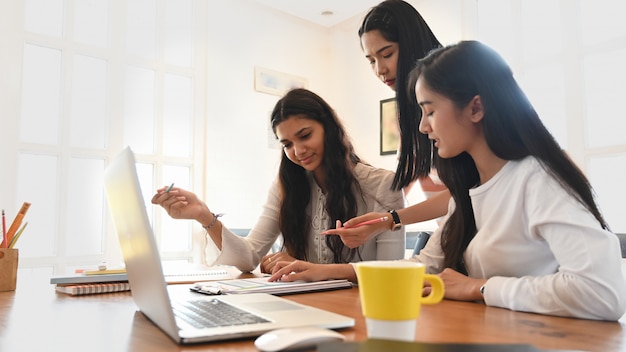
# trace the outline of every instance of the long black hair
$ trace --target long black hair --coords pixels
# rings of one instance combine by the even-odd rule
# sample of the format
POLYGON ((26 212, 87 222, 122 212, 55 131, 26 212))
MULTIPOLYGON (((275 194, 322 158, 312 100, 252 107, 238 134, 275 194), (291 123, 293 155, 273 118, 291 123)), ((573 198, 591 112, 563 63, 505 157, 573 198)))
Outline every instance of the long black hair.
MULTIPOLYGON (((335 112, 320 96, 306 89, 293 89, 285 94, 276 104, 271 115, 271 126, 275 135, 278 124, 294 116, 307 118, 321 123, 324 130, 324 154, 321 166, 325 174, 326 200, 325 208, 329 216, 328 228, 334 227, 334 219, 349 219, 356 216, 358 200, 354 194, 362 194, 360 186, 353 172, 355 165, 361 161, 354 151, 353 146, 335 112)), ((293 162, 283 153, 279 168, 279 180, 281 188, 281 199, 279 225, 284 240, 283 245, 291 256, 306 261, 307 240, 312 220, 308 214, 307 207, 310 203, 311 190, 306 170, 293 162)), ((360 253, 358 248, 351 249, 345 246, 339 236, 326 236, 325 240, 333 255, 333 263, 347 263, 360 253)))
POLYGON ((400 155, 392 189, 399 190, 418 178, 427 176, 430 170, 432 157, 432 143, 427 137, 419 133, 418 127, 421 119, 421 111, 417 106, 413 98, 409 96, 407 83, 408 75, 419 59, 427 55, 432 50, 442 46, 422 17, 413 6, 403 0, 385 0, 374 7, 367 13, 358 32, 359 38, 365 33, 377 29, 387 41, 397 43, 399 48, 396 78, 396 97, 401 138, 400 155))
MULTIPOLYGON (((457 44, 437 50, 422 60, 410 75, 409 81, 413 88, 411 94, 415 97, 414 87, 418 79, 424 82, 430 90, 448 98, 459 108, 464 108, 476 96, 480 96, 484 112, 482 126, 487 144, 496 156, 505 160, 519 160, 533 155, 545 170, 570 194, 576 198, 597 220, 604 229, 609 229, 596 204, 592 187, 583 173, 567 155, 543 124, 533 107, 517 83, 510 68, 498 53, 482 43, 475 41, 463 41, 457 44)), ((467 246, 477 231, 468 189, 479 185, 479 175, 473 160, 466 152, 452 158, 438 158, 436 164, 439 176, 450 191, 457 206, 442 229, 442 247, 444 254, 444 265, 466 273, 462 258, 467 246)))

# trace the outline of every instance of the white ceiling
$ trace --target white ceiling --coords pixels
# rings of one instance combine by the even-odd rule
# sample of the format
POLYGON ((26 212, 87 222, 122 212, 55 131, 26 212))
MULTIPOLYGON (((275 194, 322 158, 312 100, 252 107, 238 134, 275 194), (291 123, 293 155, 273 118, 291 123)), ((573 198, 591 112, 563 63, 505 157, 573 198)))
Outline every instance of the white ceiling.
POLYGON ((331 27, 339 23, 363 12, 383 0, 256 0, 257 2, 289 14, 325 27, 331 27), (321 15, 325 11, 332 11, 333 15, 321 15))

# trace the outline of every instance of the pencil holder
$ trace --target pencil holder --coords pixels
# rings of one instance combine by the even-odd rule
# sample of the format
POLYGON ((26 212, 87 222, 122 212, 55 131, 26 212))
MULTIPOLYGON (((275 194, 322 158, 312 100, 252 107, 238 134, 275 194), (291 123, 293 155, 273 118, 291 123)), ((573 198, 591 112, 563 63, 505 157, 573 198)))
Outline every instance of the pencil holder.
POLYGON ((0 291, 14 291, 16 288, 17 275, 18 261, 18 249, 10 249, 0 248, 0 291))

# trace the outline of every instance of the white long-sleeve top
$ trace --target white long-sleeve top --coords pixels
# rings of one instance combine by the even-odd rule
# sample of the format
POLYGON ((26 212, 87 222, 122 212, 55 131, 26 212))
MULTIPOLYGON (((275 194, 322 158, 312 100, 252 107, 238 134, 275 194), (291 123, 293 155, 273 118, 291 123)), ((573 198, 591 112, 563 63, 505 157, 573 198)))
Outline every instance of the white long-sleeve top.
MULTIPOLYGON (((252 271, 259 264, 262 257, 266 255, 281 233, 279 227, 280 198, 278 180, 276 180, 271 187, 261 215, 257 222, 246 237, 237 236, 224 226, 222 230, 222 250, 213 265, 232 265, 244 272, 252 271)), ((357 214, 361 215, 369 212, 383 212, 392 209, 399 209, 406 206, 403 191, 390 191, 394 176, 393 172, 360 163, 355 166, 354 172, 363 194, 356 194, 358 205, 357 214)), ((308 244, 307 255, 308 261, 315 263, 332 263, 332 253, 325 243, 325 236, 320 233, 328 229, 329 219, 325 207, 326 198, 321 189, 309 172, 309 182, 311 186, 311 201, 307 209, 312 222, 308 237, 308 244)), ((403 258, 405 253, 405 230, 398 231, 386 231, 378 235, 359 247, 360 258, 355 256, 354 261, 365 260, 393 260, 403 258)), ((344 221, 349 219, 338 219, 344 221)))
MULTIPOLYGON (((543 314, 603 320, 618 320, 626 309, 626 284, 622 276, 620 244, 617 236, 603 229, 591 213, 552 178, 532 156, 519 161, 509 161, 492 179, 470 191, 477 229, 477 233, 464 253, 465 264, 470 277, 487 279, 484 292, 484 300, 487 305, 543 314)), ((426 264, 430 273, 438 273, 444 270, 440 228, 436 230, 424 249, 411 260, 420 261, 426 264)), ((449 215, 454 207, 454 201, 450 200, 449 215)))

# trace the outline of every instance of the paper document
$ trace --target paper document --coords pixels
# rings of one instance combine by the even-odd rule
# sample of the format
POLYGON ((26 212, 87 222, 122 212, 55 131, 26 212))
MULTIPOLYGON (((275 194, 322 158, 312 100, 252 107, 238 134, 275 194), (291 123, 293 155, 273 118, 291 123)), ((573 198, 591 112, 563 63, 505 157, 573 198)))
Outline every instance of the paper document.
POLYGON ((297 281, 293 282, 268 282, 269 276, 254 278, 238 279, 208 282, 197 282, 192 289, 196 292, 208 294, 230 294, 253 293, 266 293, 278 295, 338 289, 350 288, 354 285, 348 280, 330 280, 314 282, 297 281))
POLYGON ((174 270, 170 271, 164 271, 164 276, 165 280, 168 284, 172 284, 193 283, 200 281, 204 281, 227 280, 232 278, 232 277, 226 268, 213 268, 211 269, 201 270, 179 271, 174 270))

